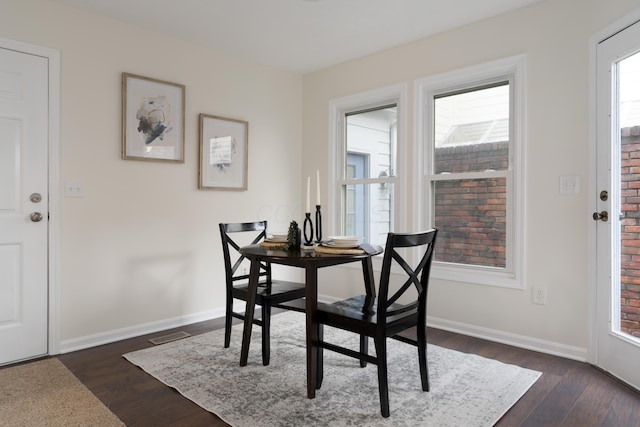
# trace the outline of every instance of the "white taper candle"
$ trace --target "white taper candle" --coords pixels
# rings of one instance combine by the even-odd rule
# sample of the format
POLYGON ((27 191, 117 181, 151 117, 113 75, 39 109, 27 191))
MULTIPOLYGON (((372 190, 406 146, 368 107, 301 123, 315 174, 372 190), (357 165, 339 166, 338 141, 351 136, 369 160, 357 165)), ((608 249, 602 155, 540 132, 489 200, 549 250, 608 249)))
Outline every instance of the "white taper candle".
POLYGON ((306 202, 306 211, 304 212, 311 212, 310 209, 310 177, 308 177, 307 182, 306 202))
POLYGON ((316 177, 317 183, 317 188, 316 193, 317 191, 317 198, 316 205, 321 205, 320 192, 320 179, 319 170, 317 170, 317 179, 316 177))

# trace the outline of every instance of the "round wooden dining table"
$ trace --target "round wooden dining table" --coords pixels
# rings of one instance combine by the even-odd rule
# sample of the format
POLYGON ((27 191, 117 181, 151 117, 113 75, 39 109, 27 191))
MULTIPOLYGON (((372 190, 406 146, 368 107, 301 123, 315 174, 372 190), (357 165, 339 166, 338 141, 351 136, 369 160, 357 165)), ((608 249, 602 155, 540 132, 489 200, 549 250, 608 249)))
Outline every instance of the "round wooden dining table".
POLYGON ((255 307, 256 295, 259 277, 260 263, 264 262, 302 268, 305 270, 305 299, 306 333, 307 385, 307 398, 314 398, 316 389, 319 384, 317 374, 317 358, 318 326, 316 315, 318 296, 318 270, 322 268, 361 261, 365 291, 368 296, 375 297, 375 281, 373 273, 372 257, 383 252, 383 247, 366 244, 360 245, 361 251, 349 251, 350 253, 326 253, 310 249, 299 249, 287 250, 280 248, 265 247, 258 244, 240 248, 239 253, 251 261, 248 289, 249 295, 247 299, 241 351, 240 366, 246 366, 248 357, 255 307))

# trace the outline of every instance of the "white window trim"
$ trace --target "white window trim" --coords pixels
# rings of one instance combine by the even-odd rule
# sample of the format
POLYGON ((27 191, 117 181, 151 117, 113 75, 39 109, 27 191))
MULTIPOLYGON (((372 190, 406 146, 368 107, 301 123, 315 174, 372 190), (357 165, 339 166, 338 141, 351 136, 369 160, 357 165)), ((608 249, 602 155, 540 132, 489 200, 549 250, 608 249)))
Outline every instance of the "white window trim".
POLYGON ((513 88, 515 101, 512 106, 513 118, 513 128, 512 135, 515 142, 510 147, 511 163, 515 169, 513 176, 513 186, 508 191, 507 203, 512 215, 507 231, 510 237, 512 261, 509 270, 474 266, 459 266, 434 261, 431 272, 433 278, 459 282, 512 288, 524 289, 525 257, 525 179, 526 175, 524 157, 526 143, 525 139, 526 111, 526 55, 519 55, 416 80, 414 84, 415 102, 415 121, 414 166, 414 200, 420 201, 416 205, 415 229, 425 229, 431 227, 430 220, 431 216, 429 199, 431 191, 426 177, 430 172, 429 168, 430 154, 426 148, 430 132, 432 109, 430 101, 436 93, 457 87, 480 83, 485 80, 510 75, 514 76, 513 88))
MULTIPOLYGON (((339 98, 329 101, 329 136, 330 140, 329 149, 329 167, 328 174, 329 178, 328 193, 329 206, 333 207, 328 214, 331 234, 338 233, 342 226, 341 221, 342 203, 341 194, 338 190, 339 176, 342 165, 342 155, 340 151, 344 146, 343 123, 345 113, 359 109, 364 109, 380 105, 395 103, 397 107, 397 146, 396 175, 387 181, 394 183, 394 221, 393 228, 397 231, 404 231, 408 222, 405 208, 407 200, 406 184, 409 172, 407 166, 410 147, 407 138, 407 100, 408 86, 406 82, 339 98)), ((358 183, 371 183, 380 182, 379 179, 372 178, 367 180, 359 180, 358 183)), ((379 271, 381 262, 374 260, 374 268, 379 271)), ((355 268, 360 268, 356 263, 345 265, 355 268)))

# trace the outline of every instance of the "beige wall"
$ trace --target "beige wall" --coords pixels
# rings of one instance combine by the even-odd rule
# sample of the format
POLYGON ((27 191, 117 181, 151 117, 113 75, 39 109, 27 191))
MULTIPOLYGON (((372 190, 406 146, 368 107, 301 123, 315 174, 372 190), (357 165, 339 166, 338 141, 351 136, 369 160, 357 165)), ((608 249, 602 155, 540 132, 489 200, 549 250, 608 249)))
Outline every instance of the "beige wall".
MULTIPOLYGON (((217 222, 265 218, 284 228, 290 219, 300 218, 302 172, 298 162, 305 158, 305 170, 319 169, 325 177, 328 169, 328 106, 331 99, 398 83, 409 84, 408 140, 413 140, 413 80, 522 53, 527 54, 527 136, 526 287, 525 291, 434 280, 429 308, 435 322, 528 343, 539 342, 577 356, 588 346, 587 255, 588 147, 589 37, 637 7, 637 0, 548 0, 508 14, 307 75, 300 76, 252 64, 157 33, 127 25, 41 0, 3 0, 0 6, 0 36, 61 50, 61 181, 81 181, 86 195, 81 199, 62 198, 60 277, 61 340, 65 343, 83 342, 201 313, 221 313, 224 295, 217 222), (182 165, 120 160, 120 73, 125 71, 186 85, 186 162, 182 165), (245 192, 197 191, 198 113, 202 112, 249 121, 249 190, 245 192), (582 193, 574 196, 558 195, 558 176, 575 174, 582 178, 582 193), (547 287, 547 305, 531 304, 531 286, 547 287)), ((345 295, 349 278, 359 280, 357 269, 322 270, 324 294, 345 295)), ((408 224, 416 224, 410 203, 406 210, 408 224)))
POLYGON ((144 30, 42 0, 3 0, 0 4, 0 37, 58 49, 61 53, 61 181, 79 181, 84 185, 85 198, 62 198, 60 270, 60 332, 63 350, 90 336, 89 342, 118 330, 144 328, 156 322, 200 314, 223 313, 224 297, 222 254, 217 223, 227 221, 267 219, 285 229, 290 219, 299 217, 300 188, 298 161, 300 157, 302 84, 301 76, 249 63, 151 31, 144 30), (128 72, 186 85, 186 163, 176 164, 121 160, 121 72, 128 72), (197 190, 199 112, 249 121, 249 163, 248 192, 197 190))
MULTIPOLYGON (((589 40, 591 36, 638 7, 638 0, 547 0, 520 10, 304 76, 303 156, 311 160, 309 168, 324 170, 328 167, 328 107, 330 100, 389 85, 405 83, 410 87, 407 143, 411 144, 415 133, 413 80, 519 54, 527 55, 526 146, 526 289, 518 290, 434 280, 431 288, 429 309, 434 323, 477 334, 541 347, 576 357, 586 357, 589 311, 587 277, 589 211, 587 190, 589 177, 588 151, 589 131, 589 40), (558 183, 560 175, 578 175, 583 183, 580 195, 559 195, 558 183), (531 290, 534 285, 547 288, 547 305, 532 305, 531 290)), ((336 273, 325 271, 326 283, 336 283, 327 293, 344 294, 347 282, 336 273)), ((410 202, 405 211, 408 224, 419 224, 419 219, 410 217, 415 205, 410 202)), ((414 176, 411 162, 404 167, 414 176)))

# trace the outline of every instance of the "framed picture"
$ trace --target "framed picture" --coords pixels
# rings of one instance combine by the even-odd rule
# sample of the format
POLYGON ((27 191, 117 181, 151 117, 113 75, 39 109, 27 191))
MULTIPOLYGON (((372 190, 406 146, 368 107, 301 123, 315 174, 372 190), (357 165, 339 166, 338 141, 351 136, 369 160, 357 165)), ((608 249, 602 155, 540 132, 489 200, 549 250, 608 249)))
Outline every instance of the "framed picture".
POLYGON ((231 119, 215 116, 200 114, 199 118, 200 126, 200 149, 199 182, 198 188, 203 189, 236 190, 247 190, 248 154, 248 121, 231 119))
POLYGON ((185 86, 168 82, 122 72, 122 159, 184 163, 185 86))

